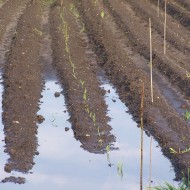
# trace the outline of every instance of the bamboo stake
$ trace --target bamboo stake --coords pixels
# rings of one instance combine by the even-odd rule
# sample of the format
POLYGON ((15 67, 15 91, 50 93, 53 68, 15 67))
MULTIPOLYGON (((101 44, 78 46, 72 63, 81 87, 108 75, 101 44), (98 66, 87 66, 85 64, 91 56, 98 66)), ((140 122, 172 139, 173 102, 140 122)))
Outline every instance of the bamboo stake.
POLYGON ((160 0, 158 0, 157 13, 159 18, 160 6, 160 0))
POLYGON ((151 186, 152 178, 151 180, 152 176, 152 138, 151 136, 150 143, 150 162, 149 175, 149 190, 151 190, 151 186))
POLYGON ((143 124, 144 126, 143 122, 144 106, 144 81, 142 84, 142 88, 141 103, 141 108, 140 112, 141 116, 140 114, 141 126, 141 151, 140 166, 140 190, 144 189, 143 188, 143 131, 144 127, 143 124))
POLYGON ((166 16, 167 12, 167 0, 165 0, 165 13, 164 26, 164 56, 166 53, 166 32, 167 18, 166 20, 167 14, 166 16))
POLYGON ((149 17, 149 23, 150 37, 150 70, 151 84, 151 101, 153 104, 153 81, 152 66, 152 33, 151 24, 151 20, 149 17))

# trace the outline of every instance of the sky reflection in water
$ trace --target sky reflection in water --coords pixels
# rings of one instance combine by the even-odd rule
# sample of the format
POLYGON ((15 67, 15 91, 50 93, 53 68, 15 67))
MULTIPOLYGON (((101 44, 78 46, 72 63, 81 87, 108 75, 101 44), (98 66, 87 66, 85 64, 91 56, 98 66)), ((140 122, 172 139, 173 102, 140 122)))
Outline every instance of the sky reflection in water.
MULTIPOLYGON (((123 189, 135 190, 139 189, 139 179, 140 147, 140 131, 135 122, 132 120, 130 115, 126 113, 127 109, 124 104, 122 104, 115 93, 115 90, 108 84, 104 84, 103 87, 111 92, 107 94, 106 100, 109 111, 108 115, 113 119, 109 122, 113 128, 112 132, 116 137, 116 147, 119 147, 119 150, 110 152, 110 159, 113 167, 109 167, 106 154, 102 155, 94 154, 89 153, 80 148, 80 142, 74 139, 70 123, 67 121, 69 117, 68 113, 63 111, 66 110, 63 94, 57 98, 54 97, 54 93, 62 91, 58 84, 53 81, 48 81, 43 94, 41 109, 38 114, 45 116, 45 121, 39 125, 38 134, 38 139, 39 145, 38 150, 40 153, 35 159, 35 164, 31 174, 21 174, 17 172, 11 173, 15 176, 26 178, 26 184, 22 185, 17 185, 9 183, 5 184, 0 184, 0 189, 7 190, 13 189, 16 190, 43 190, 41 189, 50 190, 54 189, 59 190, 65 189, 72 190, 83 190, 87 189, 94 190, 125 190, 123 189), (123 164, 123 170, 124 176, 122 182, 117 173, 117 164, 120 160, 123 164), (64 128, 69 126, 70 130, 66 132, 64 128), (116 99, 116 104, 111 100, 116 99)), ((167 159, 163 157, 159 147, 157 149, 157 143, 153 140, 152 155, 153 155, 152 159, 153 165, 152 172, 154 184, 158 182, 168 181, 173 183, 174 174, 170 167, 170 163, 167 159)), ((144 134, 144 186, 148 186, 149 170, 149 148, 150 138, 144 134)), ((3 149, 4 142, 2 142, 4 137, 3 132, 3 126, 1 123, 1 129, 0 138, 1 142, 0 151, 1 151, 0 166, 1 180, 11 174, 5 173, 3 169, 8 157, 6 154, 3 154, 4 148, 3 149)), ((2 86, 0 90, 2 91, 2 86)))

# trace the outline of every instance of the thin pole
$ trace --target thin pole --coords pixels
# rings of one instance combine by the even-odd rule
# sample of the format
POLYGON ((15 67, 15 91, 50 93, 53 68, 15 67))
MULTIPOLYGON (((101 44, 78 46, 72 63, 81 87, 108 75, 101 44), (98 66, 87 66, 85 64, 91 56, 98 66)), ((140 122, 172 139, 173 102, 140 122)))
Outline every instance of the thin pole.
POLYGON ((149 17, 149 22, 150 36, 150 70, 151 84, 151 101, 153 104, 153 81, 152 66, 152 33, 151 24, 151 20, 149 17))
POLYGON ((144 81, 142 84, 142 88, 141 103, 141 108, 140 113, 141 113, 140 117, 141 123, 141 151, 140 166, 140 190, 144 189, 143 188, 143 128, 144 130, 143 122, 144 106, 144 81))
POLYGON ((160 6, 160 0, 158 0, 157 13, 159 18, 160 6))
POLYGON ((166 32, 167 18, 166 20, 167 14, 167 0, 165 0, 165 14, 164 27, 164 56, 166 53, 166 32))
POLYGON ((151 136, 150 143, 150 162, 149 175, 149 190, 151 190, 151 186, 152 178, 151 180, 152 176, 152 138, 151 136))

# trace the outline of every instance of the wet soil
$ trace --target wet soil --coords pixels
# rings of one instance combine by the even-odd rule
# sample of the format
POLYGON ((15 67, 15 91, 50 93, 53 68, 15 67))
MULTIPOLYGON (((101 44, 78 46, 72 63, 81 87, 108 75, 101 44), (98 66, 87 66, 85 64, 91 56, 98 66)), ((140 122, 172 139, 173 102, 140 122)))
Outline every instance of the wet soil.
MULTIPOLYGON (((127 46, 132 46, 133 51, 142 55, 145 59, 149 59, 148 42, 148 25, 142 26, 140 30, 136 27, 143 23, 136 21, 141 19, 131 14, 130 5, 126 6, 126 2, 122 1, 120 3, 113 1, 105 1, 96 5, 90 1, 80 1, 78 5, 83 21, 86 25, 87 31, 93 47, 99 59, 99 64, 106 72, 113 84, 116 85, 121 98, 130 109, 133 114, 135 120, 139 123, 139 108, 140 102, 142 81, 145 82, 145 111, 144 109, 146 127, 162 145, 165 154, 173 158, 173 163, 180 172, 182 167, 184 171, 189 165, 189 153, 182 155, 172 155, 168 153, 169 148, 173 147, 183 149, 189 146, 189 125, 180 114, 176 113, 170 105, 168 105, 167 97, 163 96, 162 89, 157 88, 156 83, 154 86, 154 102, 152 105, 150 98, 150 79, 142 69, 134 62, 133 62, 118 39, 122 37, 127 46), (100 14, 103 9, 106 15, 104 19, 101 18, 100 14), (116 32, 114 27, 114 22, 118 31, 116 32), (126 8, 130 10, 126 13, 126 8), (115 36, 117 32, 119 35, 115 36)), ((158 68, 158 72, 161 70, 164 75, 163 77, 170 81, 170 83, 176 90, 182 94, 185 94, 185 102, 187 102, 189 108, 189 84, 190 80, 186 76, 184 67, 179 70, 179 65, 176 61, 172 60, 158 52, 159 48, 157 44, 153 44, 157 49, 153 61, 158 68), (180 74, 186 82, 181 82, 184 80, 177 78, 180 74), (171 60, 175 64, 169 64, 171 60)))
MULTIPOLYGON (((176 179, 180 179, 183 173, 187 174, 187 170, 190 166, 190 152, 179 152, 190 148, 190 123, 184 119, 185 112, 190 110, 190 81, 189 74, 190 70, 189 63, 190 59, 189 4, 187 0, 180 1, 176 0, 168 4, 167 19, 168 24, 167 31, 167 54, 163 55, 163 39, 164 1, 161 1, 160 16, 157 16, 156 1, 149 1, 141 0, 137 2, 130 0, 106 1, 82 0, 65 0, 63 5, 59 3, 49 3, 36 0, 34 4, 31 0, 20 1, 9 0, 3 4, 0 10, 0 43, 3 43, 3 38, 7 30, 8 25, 12 22, 14 16, 21 8, 25 7, 18 20, 14 33, 10 34, 11 44, 1 64, 4 90, 3 97, 3 111, 2 115, 5 137, 5 152, 10 156, 4 170, 9 173, 16 171, 27 173, 31 170, 34 164, 34 156, 40 154, 37 150, 38 144, 37 137, 39 120, 43 122, 43 116, 37 114, 44 82, 51 73, 48 64, 54 69, 64 90, 64 94, 75 139, 80 141, 83 149, 89 152, 99 154, 105 153, 108 145, 112 146, 115 141, 115 136, 111 133, 112 127, 108 124, 110 119, 107 115, 107 106, 104 99, 105 91, 101 89, 98 77, 103 71, 116 89, 120 99, 127 106, 135 121, 140 125, 140 111, 142 88, 142 84, 145 83, 144 112, 144 127, 158 142, 164 154, 171 160, 176 172, 176 179), (150 94, 149 57, 149 35, 148 20, 149 16, 152 20, 153 54, 153 67, 155 79, 153 75, 154 101, 152 104, 150 94), (49 36, 52 50, 47 52, 53 60, 47 63, 41 58, 43 41, 47 36, 47 32, 49 36), (47 28, 43 28, 44 16, 47 20, 47 28), (170 148, 174 149, 177 153, 171 153, 170 148)), ((6 182, 24 183, 24 179, 11 177, 2 180, 6 182)), ((59 98, 61 92, 55 92, 55 96, 59 98)))
MULTIPOLYGON (((23 15, 20 18, 17 25, 16 32, 9 51, 6 55, 6 63, 3 69, 3 83, 4 87, 3 100, 3 110, 2 117, 4 126, 5 140, 5 152, 9 154, 10 158, 5 166, 5 171, 8 172, 15 171, 28 172, 34 165, 33 157, 38 154, 37 149, 37 141, 36 136, 37 132, 36 115, 38 108, 38 103, 41 93, 42 88, 40 67, 38 60, 40 45, 40 36, 36 33, 35 29, 40 31, 41 23, 41 5, 37 3, 34 5, 28 4, 23 15)), ((10 181, 14 181, 12 177, 10 181)))

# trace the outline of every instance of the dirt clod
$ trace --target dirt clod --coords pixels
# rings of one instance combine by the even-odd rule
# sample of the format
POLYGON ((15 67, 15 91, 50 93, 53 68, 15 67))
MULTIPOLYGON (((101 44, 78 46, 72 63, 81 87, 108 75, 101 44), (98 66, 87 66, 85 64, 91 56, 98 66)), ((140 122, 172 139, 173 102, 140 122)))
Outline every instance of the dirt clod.
POLYGON ((62 94, 59 92, 55 92, 54 95, 56 98, 60 96, 62 94))
POLYGON ((4 168, 4 169, 7 173, 11 173, 11 168, 9 164, 6 164, 4 168))
POLYGON ((42 115, 37 115, 37 120, 40 125, 45 119, 42 115))

